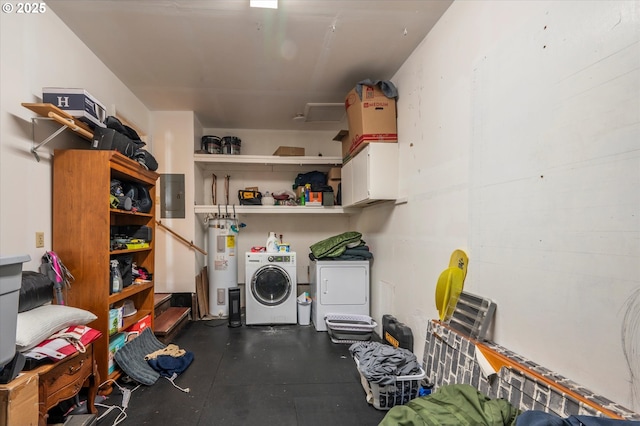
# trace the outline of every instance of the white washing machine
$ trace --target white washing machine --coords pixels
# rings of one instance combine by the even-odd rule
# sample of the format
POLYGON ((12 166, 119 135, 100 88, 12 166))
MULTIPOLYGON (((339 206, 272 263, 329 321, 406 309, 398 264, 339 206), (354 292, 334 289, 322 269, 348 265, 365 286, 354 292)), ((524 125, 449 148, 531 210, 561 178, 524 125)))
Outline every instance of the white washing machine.
POLYGON ((327 331, 325 316, 330 313, 365 315, 370 315, 370 294, 369 261, 342 261, 338 260, 320 261, 311 261, 310 270, 310 289, 312 301, 311 312, 311 319, 317 331, 327 331))
POLYGON ((261 253, 247 252, 245 256, 246 280, 245 290, 246 294, 245 309, 245 321, 247 325, 270 324, 297 324, 296 265, 296 252, 282 253, 261 253))

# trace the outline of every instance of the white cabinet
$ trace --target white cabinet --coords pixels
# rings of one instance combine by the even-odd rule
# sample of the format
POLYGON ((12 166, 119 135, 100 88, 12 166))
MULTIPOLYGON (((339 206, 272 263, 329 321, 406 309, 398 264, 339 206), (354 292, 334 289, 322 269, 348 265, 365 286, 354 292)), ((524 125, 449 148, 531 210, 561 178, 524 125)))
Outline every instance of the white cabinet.
POLYGON ((369 143, 366 147, 342 167, 342 202, 345 207, 352 206, 364 206, 380 200, 393 200, 397 199, 398 183, 398 143, 369 143))

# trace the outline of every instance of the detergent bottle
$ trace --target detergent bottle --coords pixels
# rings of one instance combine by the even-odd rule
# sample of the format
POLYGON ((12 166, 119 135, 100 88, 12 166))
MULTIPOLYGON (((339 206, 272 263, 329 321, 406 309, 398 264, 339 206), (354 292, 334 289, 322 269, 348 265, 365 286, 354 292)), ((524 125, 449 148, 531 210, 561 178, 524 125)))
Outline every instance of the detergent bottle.
POLYGON ((266 247, 266 251, 269 253, 276 253, 278 250, 276 233, 274 232, 270 232, 267 240, 266 247))

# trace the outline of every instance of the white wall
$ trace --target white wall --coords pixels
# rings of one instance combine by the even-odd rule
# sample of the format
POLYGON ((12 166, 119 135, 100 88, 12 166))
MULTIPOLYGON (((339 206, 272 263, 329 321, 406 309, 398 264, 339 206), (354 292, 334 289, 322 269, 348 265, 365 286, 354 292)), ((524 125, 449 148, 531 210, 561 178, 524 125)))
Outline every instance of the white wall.
MULTIPOLYGON (((36 114, 21 106, 21 102, 41 102, 42 88, 48 86, 84 88, 104 104, 110 114, 117 110, 145 131, 149 132, 149 121, 148 112, 142 103, 120 82, 58 18, 52 11, 48 10, 43 14, 34 15, 1 13, 0 18, 0 151, 0 250, 1 255, 30 254, 32 261, 24 265, 24 270, 37 270, 42 256, 47 250, 51 250, 52 234, 51 214, 52 166, 51 155, 54 149, 75 148, 87 148, 89 142, 76 136, 70 131, 66 131, 38 150, 42 160, 38 163, 30 152, 33 145, 31 120, 36 114), (35 248, 35 234, 38 230, 45 233, 45 248, 35 248)), ((41 141, 59 127, 51 123, 40 121, 37 127, 36 142, 41 141)))
POLYGON ((398 121, 401 157, 401 196, 407 196, 407 204, 370 207, 359 217, 356 227, 364 233, 376 257, 371 277, 374 318, 390 312, 413 328, 416 353, 422 354, 427 321, 437 316, 433 294, 439 273, 447 267, 451 251, 462 247, 471 259, 464 289, 497 301, 493 340, 605 396, 640 411, 640 243, 640 16, 640 2, 505 2, 455 2, 393 78, 399 90, 398 121))
MULTIPOLYGON (((192 111, 157 111, 152 113, 154 133, 154 143, 158 153, 156 157, 159 164, 158 173, 185 174, 185 218, 160 218, 160 199, 157 195, 156 206, 156 214, 161 223, 187 240, 195 242, 194 238, 195 216, 191 214, 194 203, 194 189, 193 142, 195 135, 195 125, 197 121, 192 111)), ((157 227, 156 232, 156 274, 154 278, 157 292, 195 292, 195 278, 202 266, 203 258, 197 251, 175 237, 164 229, 157 227)), ((158 184, 158 194, 163 190, 158 184)), ((197 244, 201 248, 205 248, 197 244)))

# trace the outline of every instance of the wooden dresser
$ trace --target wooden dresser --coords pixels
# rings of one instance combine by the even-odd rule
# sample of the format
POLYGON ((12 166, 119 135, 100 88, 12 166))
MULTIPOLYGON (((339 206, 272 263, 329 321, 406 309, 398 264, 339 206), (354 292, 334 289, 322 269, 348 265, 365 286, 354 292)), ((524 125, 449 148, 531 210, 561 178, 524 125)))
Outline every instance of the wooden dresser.
POLYGON ((89 391, 87 401, 89 413, 98 413, 94 405, 99 378, 94 357, 94 345, 90 344, 84 353, 77 353, 57 363, 41 366, 31 372, 38 375, 39 425, 43 426, 47 424, 48 411, 59 403, 76 395, 83 387, 87 387, 89 391))
POLYGON ((7 385, 0 385, 0 424, 10 426, 14 424, 26 425, 35 425, 36 416, 38 425, 43 426, 47 424, 48 411, 61 402, 75 396, 84 387, 88 388, 88 411, 93 414, 97 413, 94 403, 97 391, 99 377, 94 357, 94 346, 90 343, 84 353, 77 353, 57 363, 44 365, 33 370, 24 372, 7 385), (38 415, 33 409, 37 402, 38 415))

